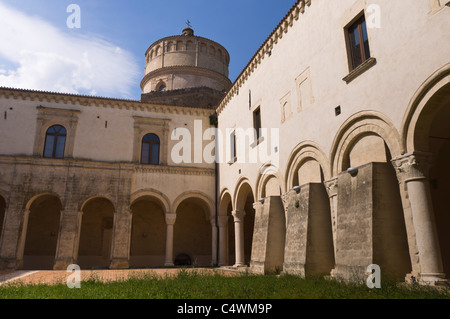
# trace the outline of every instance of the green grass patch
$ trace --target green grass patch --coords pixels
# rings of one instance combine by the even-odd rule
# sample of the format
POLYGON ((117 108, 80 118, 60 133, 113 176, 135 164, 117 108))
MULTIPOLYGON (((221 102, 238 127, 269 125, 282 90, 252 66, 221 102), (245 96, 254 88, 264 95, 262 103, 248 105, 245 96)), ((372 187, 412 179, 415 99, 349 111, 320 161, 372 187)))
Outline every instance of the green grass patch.
POLYGON ((450 299, 450 288, 439 289, 415 285, 407 286, 391 282, 382 282, 382 289, 369 289, 365 284, 355 284, 343 283, 333 280, 327 280, 321 277, 303 278, 289 275, 273 276, 261 276, 249 274, 243 274, 236 276, 226 276, 221 272, 210 273, 182 270, 177 275, 161 277, 154 275, 146 275, 136 276, 126 281, 102 283, 96 277, 82 282, 80 289, 69 289, 65 284, 53 285, 27 285, 11 284, 0 287, 0 299, 450 299))

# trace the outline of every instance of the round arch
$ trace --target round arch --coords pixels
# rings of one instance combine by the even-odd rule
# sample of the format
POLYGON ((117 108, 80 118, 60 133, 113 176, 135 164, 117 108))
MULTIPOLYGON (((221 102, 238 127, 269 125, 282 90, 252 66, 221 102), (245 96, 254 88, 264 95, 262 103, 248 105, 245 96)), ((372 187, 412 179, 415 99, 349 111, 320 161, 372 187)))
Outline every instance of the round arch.
POLYGON ((424 154, 429 157, 431 165, 423 172, 427 178, 425 185, 427 189, 425 197, 430 201, 430 208, 429 212, 435 225, 431 235, 438 239, 433 249, 437 259, 443 265, 436 268, 436 273, 445 273, 450 279, 450 235, 448 231, 450 224, 450 215, 448 210, 447 199, 450 194, 450 188, 447 182, 450 178, 450 169, 448 165, 450 161, 450 129, 448 125, 450 118, 450 62, 431 75, 417 90, 411 100, 404 117, 401 133, 404 146, 409 154, 424 154))
POLYGON ((410 102, 404 117, 401 130, 402 144, 405 150, 409 153, 416 151, 428 151, 428 141, 425 137, 425 134, 418 134, 418 132, 423 132, 429 130, 430 126, 435 114, 445 106, 441 105, 432 111, 428 107, 428 112, 424 112, 432 98, 444 91, 449 91, 450 77, 450 63, 448 63, 430 76, 418 89, 415 93, 410 102))
POLYGON ((285 193, 286 189, 283 177, 280 171, 279 170, 275 171, 272 170, 269 174, 264 173, 268 167, 269 169, 273 166, 269 163, 262 166, 259 172, 256 185, 257 185, 256 190, 256 195, 258 195, 254 198, 258 199, 266 196, 265 192, 265 188, 270 179, 271 179, 275 178, 277 181, 280 189, 281 195, 285 193))
POLYGON ((372 111, 362 111, 349 118, 341 127, 332 144, 331 161, 331 171, 335 177, 341 172, 346 153, 351 145, 360 137, 365 134, 372 134, 377 135, 382 138, 387 145, 393 158, 395 158, 405 153, 405 152, 402 146, 400 135, 390 120, 384 115, 378 112, 372 111))
POLYGON ((140 200, 144 199, 145 198, 152 198, 156 200, 157 202, 165 211, 167 213, 172 211, 171 208, 170 202, 167 196, 161 192, 157 190, 148 188, 150 189, 146 189, 140 190, 134 193, 130 196, 130 206, 131 206, 140 200))
POLYGON ((55 197, 59 199, 61 202, 60 198, 59 194, 58 194, 51 192, 47 192, 43 193, 40 193, 32 196, 27 202, 25 206, 25 210, 30 210, 33 204, 35 204, 35 202, 41 198, 48 196, 49 197, 55 197))
POLYGON ((330 162, 325 154, 318 145, 313 142, 309 141, 305 141, 296 146, 290 155, 286 171, 285 178, 285 184, 286 190, 292 189, 292 187, 301 185, 294 185, 295 175, 299 167, 309 160, 314 160, 318 162, 323 172, 324 178, 326 181, 332 178, 331 173, 330 162))
POLYGON ((257 198, 252 186, 248 178, 244 177, 243 177, 238 180, 238 182, 234 192, 233 201, 233 209, 242 209, 243 206, 245 206, 245 200, 249 192, 251 193, 254 199, 257 198), (242 190, 246 190, 244 195, 243 193, 242 195, 242 190), (244 205, 242 205, 243 203, 244 200, 244 205))
POLYGON ((221 193, 220 192, 218 207, 218 214, 221 216, 226 216, 227 214, 227 210, 230 203, 231 203, 232 206, 232 196, 229 190, 227 189, 223 189, 221 193))
POLYGON ((50 193, 42 193, 32 196, 26 204, 26 211, 24 217, 22 235, 21 252, 19 257, 22 261, 22 268, 27 270, 38 269, 53 269, 58 242, 60 227, 61 212, 63 208, 62 202, 58 194, 50 193))
POLYGON ((114 207, 114 211, 115 213, 115 208, 114 201, 109 195, 101 194, 99 195, 91 196, 81 202, 81 204, 79 208, 79 211, 82 212, 86 206, 87 205, 91 202, 95 200, 100 199, 106 200, 114 207))
POLYGON ((182 194, 174 201, 173 208, 176 215, 176 219, 173 230, 173 245, 174 261, 175 265, 188 265, 192 263, 202 266, 210 265, 212 261, 212 240, 213 236, 212 231, 212 220, 215 215, 215 203, 206 195, 200 192, 187 192, 182 194))
POLYGON ((211 218, 215 216, 215 208, 214 202, 210 197, 205 194, 201 192, 185 192, 177 197, 173 203, 172 205, 173 209, 173 212, 176 213, 179 207, 182 202, 188 199, 193 199, 191 198, 199 199, 202 204, 203 208, 205 209, 205 213, 209 212, 209 216, 205 217, 211 218))

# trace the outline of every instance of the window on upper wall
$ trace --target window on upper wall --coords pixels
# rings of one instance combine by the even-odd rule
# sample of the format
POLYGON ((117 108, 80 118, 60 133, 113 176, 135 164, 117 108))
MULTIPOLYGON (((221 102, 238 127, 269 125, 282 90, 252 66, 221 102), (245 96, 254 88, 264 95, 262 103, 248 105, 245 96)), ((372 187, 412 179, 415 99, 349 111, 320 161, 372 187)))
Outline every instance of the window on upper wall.
POLYGON ((64 153, 66 141, 67 133, 66 129, 62 126, 58 125, 54 125, 47 130, 46 135, 44 150, 44 157, 47 158, 64 159, 64 153))
POLYGON ((365 16, 363 15, 351 25, 347 28, 346 32, 348 37, 349 49, 349 56, 352 70, 355 69, 366 61, 371 57, 370 53, 370 49, 368 36, 366 23, 365 16))
POLYGON ((260 107, 253 112, 253 117, 254 127, 256 134, 256 139, 254 140, 258 141, 260 139, 261 135, 261 112, 260 107))
POLYGON ((142 141, 141 164, 148 165, 159 165, 160 159, 159 161, 160 155, 160 140, 158 136, 154 134, 148 134, 143 137, 142 141))
POLYGON ((158 87, 157 90, 158 92, 162 92, 166 91, 166 89, 167 87, 165 83, 161 83, 158 87))
POLYGON ((236 160, 237 153, 236 142, 236 131, 232 131, 230 135, 230 159, 229 163, 231 164, 235 162, 236 160))

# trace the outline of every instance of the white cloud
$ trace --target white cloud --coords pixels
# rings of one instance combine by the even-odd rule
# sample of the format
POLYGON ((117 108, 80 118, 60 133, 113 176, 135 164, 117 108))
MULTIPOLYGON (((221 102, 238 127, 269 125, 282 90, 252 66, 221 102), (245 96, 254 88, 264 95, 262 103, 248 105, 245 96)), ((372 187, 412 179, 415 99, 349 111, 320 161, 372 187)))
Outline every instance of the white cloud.
POLYGON ((139 73, 139 68, 132 54, 108 42, 92 36, 86 36, 74 35, 74 32, 62 32, 47 22, 36 17, 28 16, 1 3, 0 4, 0 56, 6 60, 8 66, 2 64, 0 75, 0 86, 69 93, 96 95, 111 97, 130 98, 130 94, 136 83, 139 73))

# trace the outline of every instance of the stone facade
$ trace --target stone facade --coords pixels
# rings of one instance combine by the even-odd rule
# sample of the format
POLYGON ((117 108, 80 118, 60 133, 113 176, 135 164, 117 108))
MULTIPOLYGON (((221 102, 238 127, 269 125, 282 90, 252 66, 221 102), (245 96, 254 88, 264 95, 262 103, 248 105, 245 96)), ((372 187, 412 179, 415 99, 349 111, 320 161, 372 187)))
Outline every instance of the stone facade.
MULTIPOLYGON (((228 162, 219 165, 220 186, 219 215, 231 216, 230 211, 243 210, 241 224, 248 218, 254 218, 254 228, 239 230, 243 236, 253 237, 252 257, 247 266, 261 273, 280 271, 304 276, 319 274, 347 280, 366 280, 368 265, 379 264, 382 276, 436 284, 448 279, 450 269, 448 229, 450 222, 445 196, 450 194, 446 179, 450 172, 448 167, 450 131, 445 123, 450 120, 449 36, 441 31, 450 27, 448 1, 419 1, 412 9, 406 0, 395 1, 345 0, 341 1, 299 0, 261 46, 233 84, 217 108, 219 129, 224 132, 229 128, 236 133, 229 135, 239 145, 249 139, 250 146, 243 151, 239 148, 228 162), (277 231, 285 232, 284 257, 278 259, 269 254, 271 228, 269 220, 277 218, 281 206, 272 207, 273 201, 284 202, 286 227, 277 231), (356 67, 350 32, 359 22, 365 44, 365 61, 356 67), (243 160, 251 151, 266 155, 251 163, 243 160), (244 208, 241 197, 255 201, 255 206, 244 208), (262 132, 254 138, 247 131, 262 127, 262 132), (276 267, 266 267, 276 261, 276 267)), ((236 259, 245 252, 236 250, 236 259)))
POLYGON ((0 145, 0 268, 62 268, 73 262, 85 267, 107 267, 114 268, 170 266, 187 264, 245 267, 259 274, 278 272, 302 275, 323 275, 346 280, 366 280, 368 265, 379 264, 383 276, 429 284, 438 284, 448 279, 450 272, 450 216, 448 212, 450 144, 450 73, 449 2, 441 0, 420 0, 412 7, 408 0, 389 1, 353 0, 298 0, 258 50, 232 85, 227 78, 229 57, 225 49, 213 41, 194 36, 192 30, 186 29, 181 36, 168 37, 155 42, 146 53, 146 72, 142 84, 142 101, 130 101, 0 88, 1 131, 0 145), (46 133, 54 124, 66 128, 64 159, 45 158, 46 133), (216 144, 216 154, 225 154, 225 160, 215 163, 194 159, 211 145, 204 132, 217 124, 226 142, 216 144), (193 150, 190 163, 175 161, 174 153, 180 140, 176 134, 183 129, 193 133, 199 129, 203 140, 196 137, 188 143, 193 150), (145 137, 151 133, 159 137, 159 161, 155 164, 141 163, 145 137), (366 46, 357 46, 354 41, 355 30, 365 30, 358 34, 366 46), (259 153, 255 161, 250 161, 250 152, 259 153))

